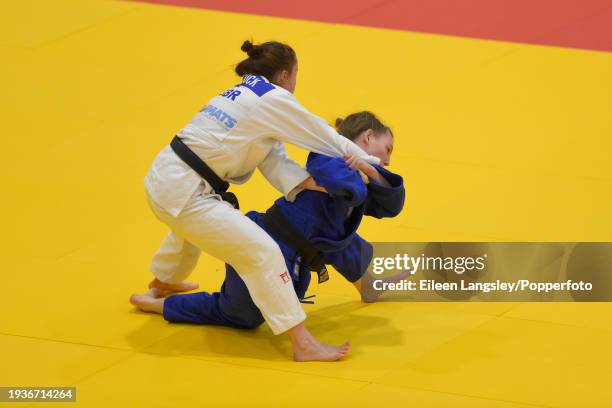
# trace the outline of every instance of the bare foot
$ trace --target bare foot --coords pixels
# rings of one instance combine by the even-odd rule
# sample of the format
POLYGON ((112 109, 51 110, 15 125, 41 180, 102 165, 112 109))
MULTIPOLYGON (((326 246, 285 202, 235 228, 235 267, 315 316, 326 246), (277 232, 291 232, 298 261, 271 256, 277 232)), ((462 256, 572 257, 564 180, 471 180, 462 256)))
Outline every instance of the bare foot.
POLYGON ((175 284, 166 283, 162 282, 156 278, 149 283, 148 288, 155 288, 165 292, 168 294, 178 292, 182 292, 191 291, 199 288, 199 284, 185 281, 180 282, 175 284))
POLYGON ((330 345, 319 341, 307 330, 303 322, 292 328, 287 332, 293 345, 293 356, 295 361, 303 362, 308 361, 337 361, 346 355, 350 347, 350 343, 346 342, 339 346, 330 345))
POLYGON ((133 294, 129 299, 131 304, 137 307, 141 310, 147 312, 151 312, 161 314, 163 314, 164 298, 156 298, 150 294, 151 290, 149 293, 142 295, 137 294, 133 294))
POLYGON ((166 297, 173 292, 166 291, 159 289, 155 288, 151 288, 146 294, 154 298, 162 298, 166 297))
POLYGON ((336 361, 344 357, 347 353, 350 347, 350 343, 346 342, 339 346, 334 346, 315 340, 315 343, 308 344, 303 347, 294 347, 294 360, 298 362, 313 361, 336 361))

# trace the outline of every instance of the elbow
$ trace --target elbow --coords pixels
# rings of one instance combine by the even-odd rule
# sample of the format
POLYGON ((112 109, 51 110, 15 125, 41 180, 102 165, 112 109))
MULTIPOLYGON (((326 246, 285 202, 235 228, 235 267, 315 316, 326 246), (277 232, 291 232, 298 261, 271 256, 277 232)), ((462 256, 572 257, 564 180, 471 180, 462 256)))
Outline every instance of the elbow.
POLYGON ((399 206, 401 207, 393 208, 388 211, 388 217, 391 218, 395 217, 399 215, 403 209, 403 206, 399 206))
POLYGON ((404 207, 405 202, 405 198, 403 194, 400 199, 399 197, 395 202, 391 203, 386 210, 387 210, 387 217, 395 217, 399 215, 402 211, 404 207))

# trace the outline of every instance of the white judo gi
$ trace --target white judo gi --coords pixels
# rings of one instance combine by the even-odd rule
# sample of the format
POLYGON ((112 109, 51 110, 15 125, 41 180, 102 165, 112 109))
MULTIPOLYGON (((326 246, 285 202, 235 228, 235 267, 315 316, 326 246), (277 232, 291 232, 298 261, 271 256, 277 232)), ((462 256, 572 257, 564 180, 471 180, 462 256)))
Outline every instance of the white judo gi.
MULTIPOLYGON (((245 283, 255 303, 275 334, 281 333, 299 324, 306 318, 290 280, 286 281, 286 265, 280 249, 265 231, 214 193, 210 185, 178 157, 168 144, 156 157, 144 180, 147 199, 156 217, 171 228, 151 262, 151 271, 161 282, 176 283, 186 279, 195 267, 202 250, 233 266, 245 283)), ((273 186, 291 200, 290 192, 309 176, 308 172, 288 157, 283 142, 290 143, 318 153, 335 156, 350 154, 358 155, 373 163, 378 163, 380 159, 368 155, 350 140, 340 135, 320 117, 314 115, 301 106, 292 93, 271 83, 263 76, 245 75, 242 83, 215 97, 177 134, 220 178, 230 183, 240 184, 246 182, 257 167, 273 186)))

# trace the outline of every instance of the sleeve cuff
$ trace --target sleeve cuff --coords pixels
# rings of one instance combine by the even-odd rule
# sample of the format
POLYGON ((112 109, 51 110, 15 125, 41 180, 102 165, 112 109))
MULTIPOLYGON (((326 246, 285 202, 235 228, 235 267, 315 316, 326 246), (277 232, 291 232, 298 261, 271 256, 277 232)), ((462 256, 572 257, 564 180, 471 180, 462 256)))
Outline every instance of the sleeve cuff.
POLYGON ((286 200, 290 202, 294 202, 295 199, 300 192, 304 190, 305 189, 299 188, 294 188, 294 189, 285 195, 286 200))
POLYGON ((372 164, 380 165, 380 158, 373 156, 368 156, 367 161, 372 164))
POLYGON ((286 200, 290 202, 293 202, 299 193, 305 189, 301 188, 297 188, 298 185, 311 176, 308 172, 305 171, 306 174, 295 183, 295 184, 285 195, 286 200))

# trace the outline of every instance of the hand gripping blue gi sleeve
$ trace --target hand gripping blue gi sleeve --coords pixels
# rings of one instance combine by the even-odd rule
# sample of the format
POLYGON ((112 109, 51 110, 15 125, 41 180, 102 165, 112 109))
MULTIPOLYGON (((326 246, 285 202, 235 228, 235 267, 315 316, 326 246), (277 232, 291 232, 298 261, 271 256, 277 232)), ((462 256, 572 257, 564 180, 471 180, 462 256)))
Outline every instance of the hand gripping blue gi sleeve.
POLYGON ((368 189, 365 212, 365 215, 372 216, 376 218, 395 217, 400 213, 404 205, 405 199, 405 191, 402 177, 389 171, 378 165, 373 165, 376 169, 389 183, 391 187, 386 187, 371 181, 366 188, 368 189))
POLYGON ((307 161, 306 168, 318 185, 325 188, 331 197, 344 200, 347 206, 352 207, 359 205, 365 201, 368 191, 366 185, 361 178, 358 171, 349 167, 343 159, 339 158, 335 158, 315 153, 310 153, 307 161))

